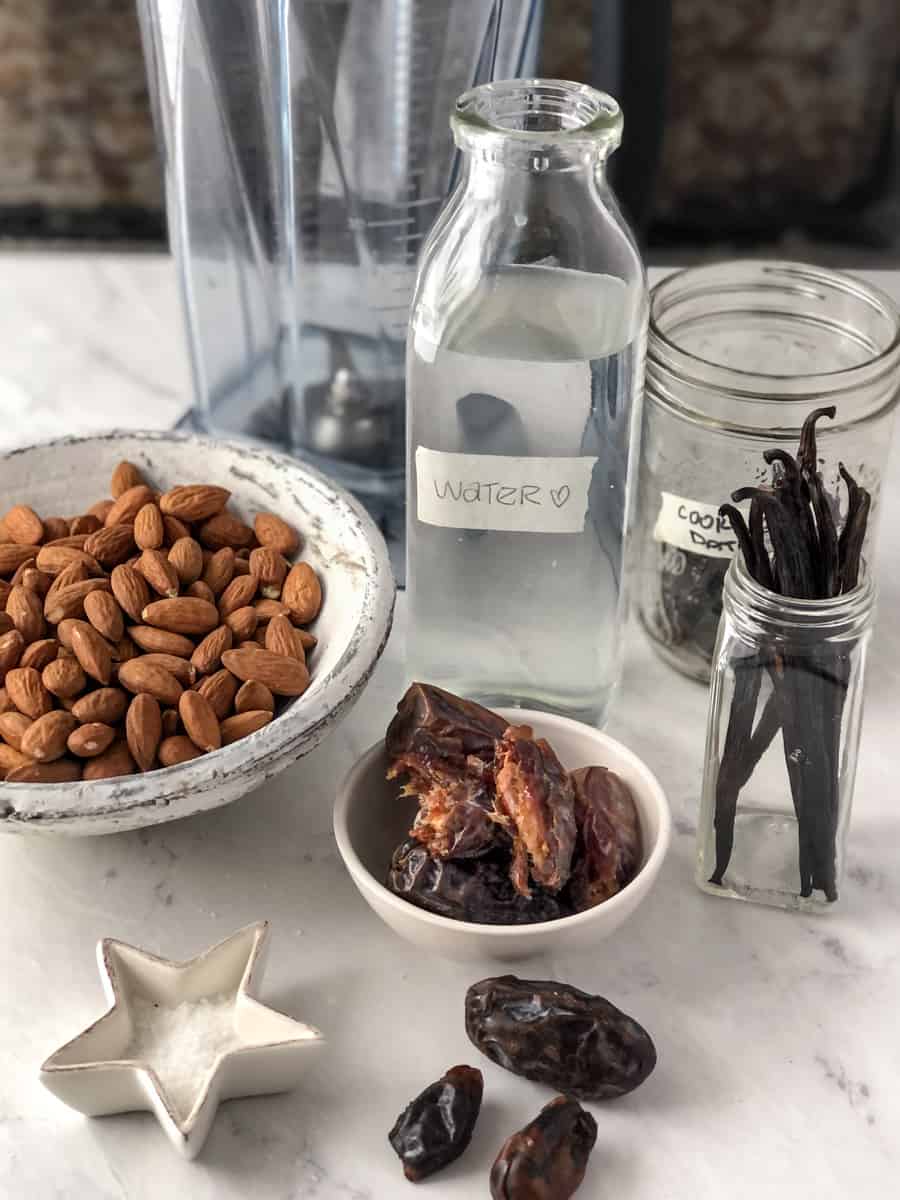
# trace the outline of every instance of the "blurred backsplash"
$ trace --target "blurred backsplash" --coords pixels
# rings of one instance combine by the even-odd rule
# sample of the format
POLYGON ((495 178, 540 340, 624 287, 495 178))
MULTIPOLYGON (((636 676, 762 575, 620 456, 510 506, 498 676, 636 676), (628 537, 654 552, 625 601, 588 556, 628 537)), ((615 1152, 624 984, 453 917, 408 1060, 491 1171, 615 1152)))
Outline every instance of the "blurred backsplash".
MULTIPOLYGON (((617 187, 658 257, 706 245, 768 246, 785 237, 811 244, 788 246, 794 256, 818 257, 815 244, 831 245, 850 262, 871 254, 900 258, 900 188, 896 115, 900 45, 900 2, 888 0, 546 0, 541 73, 589 81, 618 93, 625 107, 626 139, 618 161, 617 187)), ((0 238, 160 243, 164 236, 161 179, 149 111, 134 0, 1 0, 0 5, 0 238)))

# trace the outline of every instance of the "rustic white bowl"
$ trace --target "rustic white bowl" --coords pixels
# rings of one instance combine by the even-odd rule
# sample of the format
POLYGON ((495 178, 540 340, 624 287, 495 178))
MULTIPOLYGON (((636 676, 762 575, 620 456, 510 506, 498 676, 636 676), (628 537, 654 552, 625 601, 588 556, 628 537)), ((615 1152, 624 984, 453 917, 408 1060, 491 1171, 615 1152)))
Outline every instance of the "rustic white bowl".
POLYGON ((338 849, 360 893, 377 915, 399 935, 419 947, 459 961, 494 959, 513 961, 549 952, 558 953, 591 948, 617 930, 651 891, 667 851, 671 834, 671 818, 665 795, 654 775, 634 753, 597 729, 564 717, 529 710, 497 709, 511 723, 532 725, 537 735, 548 738, 566 769, 598 764, 616 771, 631 788, 641 823, 644 858, 639 874, 618 894, 589 910, 553 921, 526 925, 489 925, 458 921, 428 912, 393 894, 384 884, 394 848, 405 838, 415 812, 415 800, 400 797, 398 783, 385 780, 386 758, 383 741, 374 746, 353 767, 342 784, 334 807, 334 830, 338 849))
POLYGON ((304 539, 302 554, 320 572, 325 600, 314 630, 320 641, 309 661, 313 679, 307 692, 262 730, 210 754, 178 766, 122 778, 69 784, 0 784, 0 831, 102 834, 164 822, 229 803, 258 786, 319 744, 347 713, 364 688, 390 634, 395 587, 384 540, 361 505, 345 491, 305 464, 283 455, 198 437, 159 433, 115 433, 93 437, 68 439, 13 452, 0 459, 0 513, 16 502, 27 502, 42 515, 74 516, 107 494, 111 470, 122 458, 135 462, 155 484, 164 489, 177 483, 206 482, 231 488, 235 510, 247 519, 260 509, 273 511, 298 528, 304 539))

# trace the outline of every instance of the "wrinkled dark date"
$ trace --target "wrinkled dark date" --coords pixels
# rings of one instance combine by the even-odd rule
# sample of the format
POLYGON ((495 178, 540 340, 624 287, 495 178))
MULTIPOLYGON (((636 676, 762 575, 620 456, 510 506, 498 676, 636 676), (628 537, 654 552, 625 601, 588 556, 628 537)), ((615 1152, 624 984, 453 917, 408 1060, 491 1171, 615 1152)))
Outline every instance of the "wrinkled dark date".
POLYGON ((465 1007, 466 1028, 469 1038, 489 1059, 517 1074, 582 1099, 595 1100, 622 1096, 642 1084, 656 1064, 656 1050, 650 1037, 638 1023, 604 999, 557 982, 521 980, 509 975, 481 980, 468 989, 465 1007))
POLYGON ((431 912, 454 919, 485 924, 525 924, 554 920, 571 914, 572 910, 563 899, 534 887, 529 898, 520 895, 510 882, 507 857, 496 852, 476 859, 459 860, 434 858, 417 840, 409 839, 396 850, 392 860, 387 885, 395 894, 431 912))
POLYGON ((600 766, 580 768, 570 774, 574 788, 576 822, 579 832, 569 889, 574 906, 579 911, 607 900, 630 882, 638 872, 642 857, 642 839, 638 815, 630 790, 618 775, 600 766))
POLYGON ((391 1145, 401 1160, 406 1178, 413 1182, 418 1182, 446 1166, 460 1156, 469 1144, 480 1110, 483 1092, 483 1078, 480 1070, 461 1064, 452 1068, 440 1079, 429 1086, 412 1101, 398 1118, 388 1136, 391 1145))
POLYGON ((408 756, 427 768, 439 761, 460 770, 465 769, 467 758, 474 756, 489 764, 493 761, 495 740, 503 735, 507 722, 489 710, 429 684, 413 683, 406 691, 387 730, 385 742, 389 759, 394 760, 408 756))
POLYGON ((502 1147, 491 1171, 490 1185, 492 1200, 569 1200, 583 1180, 589 1157, 596 1141, 597 1126, 593 1117, 574 1100, 560 1096, 546 1105, 532 1122, 511 1136, 502 1147))

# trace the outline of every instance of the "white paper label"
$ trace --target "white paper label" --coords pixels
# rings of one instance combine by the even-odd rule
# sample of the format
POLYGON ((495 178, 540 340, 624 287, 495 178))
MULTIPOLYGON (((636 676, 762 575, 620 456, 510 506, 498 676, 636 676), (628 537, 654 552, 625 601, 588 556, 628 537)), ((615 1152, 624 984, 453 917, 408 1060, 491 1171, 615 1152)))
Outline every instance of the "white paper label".
POLYGON ((588 491, 596 457, 514 457, 441 452, 419 446, 415 455, 419 520, 430 525, 458 529, 548 533, 579 533, 583 531, 588 504, 588 491))
POLYGON ((654 539, 698 554, 712 557, 731 558, 737 548, 737 542, 728 519, 719 515, 718 505, 697 501, 667 492, 662 492, 662 502, 654 530, 654 539))

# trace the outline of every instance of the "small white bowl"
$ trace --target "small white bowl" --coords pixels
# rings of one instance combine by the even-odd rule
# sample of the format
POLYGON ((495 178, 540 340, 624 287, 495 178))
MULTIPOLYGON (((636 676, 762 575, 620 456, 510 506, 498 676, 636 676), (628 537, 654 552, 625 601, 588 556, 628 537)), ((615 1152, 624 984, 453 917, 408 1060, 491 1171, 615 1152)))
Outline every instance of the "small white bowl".
POLYGON ((312 681, 307 691, 264 728, 221 749, 181 765, 126 777, 66 784, 0 784, 0 832, 103 834, 168 821, 229 803, 257 787, 317 746, 348 712, 364 688, 382 652, 392 624, 394 585, 386 545, 367 512, 349 493, 297 459, 241 445, 167 433, 114 433, 86 438, 72 438, 17 451, 0 458, 0 514, 16 502, 29 503, 40 515, 76 516, 106 494, 113 468, 122 458, 136 463, 154 485, 164 489, 179 483, 212 483, 230 488, 234 511, 249 521, 258 510, 274 511, 297 528, 303 537, 302 557, 314 565, 323 583, 324 604, 313 630, 320 640, 310 659, 312 681))
POLYGON ((490 925, 458 921, 428 912, 393 894, 384 884, 393 851, 406 835, 415 813, 415 800, 400 797, 398 784, 384 778, 387 764, 383 741, 370 748, 350 771, 337 794, 334 810, 334 831, 339 852, 359 892, 380 918, 405 940, 451 959, 466 961, 490 958, 512 961, 546 953, 591 947, 612 934, 635 910, 652 888, 670 843, 671 818, 664 792, 653 774, 639 758, 619 742, 593 728, 572 719, 530 710, 498 709, 499 714, 514 724, 528 724, 551 744, 568 770, 598 764, 617 772, 631 789, 640 819, 644 853, 642 867, 633 881, 611 899, 586 911, 557 920, 527 925, 490 925))

